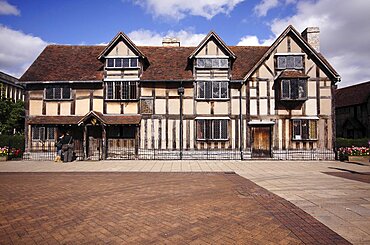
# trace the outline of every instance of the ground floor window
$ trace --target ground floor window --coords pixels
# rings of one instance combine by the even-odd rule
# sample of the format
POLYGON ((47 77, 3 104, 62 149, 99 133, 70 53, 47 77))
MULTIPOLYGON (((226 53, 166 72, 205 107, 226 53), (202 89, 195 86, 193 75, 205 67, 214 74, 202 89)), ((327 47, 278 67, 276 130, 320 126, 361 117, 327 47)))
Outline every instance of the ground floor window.
POLYGON ((316 140, 317 138, 317 120, 299 119, 294 119, 293 122, 293 140, 316 140))
POLYGON ((43 140, 41 141, 50 140, 54 140, 55 138, 55 132, 56 128, 54 127, 47 127, 41 126, 43 127, 37 126, 33 126, 32 129, 32 139, 35 140, 43 140))
POLYGON ((197 139, 200 140, 227 140, 228 138, 228 120, 226 119, 200 119, 196 121, 197 123, 197 139))
POLYGON ((135 126, 123 125, 120 125, 116 126, 109 126, 107 132, 107 138, 114 138, 133 139, 135 138, 136 128, 135 126))

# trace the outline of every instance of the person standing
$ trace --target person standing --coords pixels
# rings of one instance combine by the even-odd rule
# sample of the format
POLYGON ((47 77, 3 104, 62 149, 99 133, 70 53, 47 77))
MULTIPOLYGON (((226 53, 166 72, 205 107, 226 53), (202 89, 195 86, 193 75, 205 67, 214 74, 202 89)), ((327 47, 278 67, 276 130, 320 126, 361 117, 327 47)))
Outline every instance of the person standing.
POLYGON ((55 162, 60 162, 62 159, 62 143, 63 145, 62 141, 64 137, 64 133, 62 133, 62 135, 58 137, 58 140, 55 145, 57 153, 57 155, 55 159, 55 162))
POLYGON ((71 136, 69 131, 68 130, 66 134, 63 138, 62 143, 63 161, 64 162, 72 162, 73 158, 73 150, 74 146, 73 141, 73 137, 71 136))

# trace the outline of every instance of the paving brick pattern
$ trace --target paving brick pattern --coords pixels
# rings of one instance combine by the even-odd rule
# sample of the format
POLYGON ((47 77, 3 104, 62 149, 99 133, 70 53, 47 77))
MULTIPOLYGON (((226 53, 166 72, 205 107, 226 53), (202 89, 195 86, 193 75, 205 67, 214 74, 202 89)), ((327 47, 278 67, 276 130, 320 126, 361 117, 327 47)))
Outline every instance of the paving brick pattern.
POLYGON ((125 243, 138 244, 342 244, 349 244, 344 239, 306 213, 289 202, 260 187, 252 182, 233 173, 0 173, 0 244, 121 244, 125 243))

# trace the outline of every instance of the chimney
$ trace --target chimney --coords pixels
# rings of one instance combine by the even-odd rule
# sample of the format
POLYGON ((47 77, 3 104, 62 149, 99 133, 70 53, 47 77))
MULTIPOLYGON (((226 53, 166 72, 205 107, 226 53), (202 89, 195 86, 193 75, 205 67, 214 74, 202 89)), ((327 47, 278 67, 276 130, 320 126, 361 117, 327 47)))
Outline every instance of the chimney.
POLYGON ((304 39, 318 52, 320 52, 320 31, 319 27, 307 27, 301 34, 304 39))
POLYGON ((172 37, 164 37, 162 41, 162 45, 165 47, 180 47, 180 40, 178 38, 172 37))

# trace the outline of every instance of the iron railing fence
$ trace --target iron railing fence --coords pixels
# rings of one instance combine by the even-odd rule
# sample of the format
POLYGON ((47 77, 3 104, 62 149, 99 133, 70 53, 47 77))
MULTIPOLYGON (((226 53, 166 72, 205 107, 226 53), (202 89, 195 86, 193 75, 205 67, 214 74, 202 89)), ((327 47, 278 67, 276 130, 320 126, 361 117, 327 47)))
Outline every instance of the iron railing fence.
POLYGON ((306 150, 298 149, 289 149, 285 150, 273 150, 272 155, 273 159, 280 160, 335 160, 336 155, 334 150, 326 149, 310 149, 306 150))
MULTIPOLYGON (((238 148, 206 148, 182 149, 184 150, 167 148, 163 145, 153 144, 154 148, 145 147, 144 142, 136 143, 134 139, 124 139, 114 140, 108 139, 105 151, 106 159, 111 160, 199 160, 241 160, 243 154, 243 160, 254 159, 251 148, 244 149, 242 154, 238 148)), ((270 159, 279 160, 335 160, 335 154, 333 150, 327 149, 311 149, 307 150, 297 149, 290 149, 288 150, 272 150, 270 159)), ((31 148, 21 156, 10 160, 31 160, 40 161, 47 160, 49 161, 54 160, 57 154, 54 142, 33 142, 31 148)), ((97 148, 93 149, 87 144, 88 151, 84 150, 84 146, 81 140, 74 140, 74 160, 101 160, 104 154, 100 144, 96 144, 97 148)))

